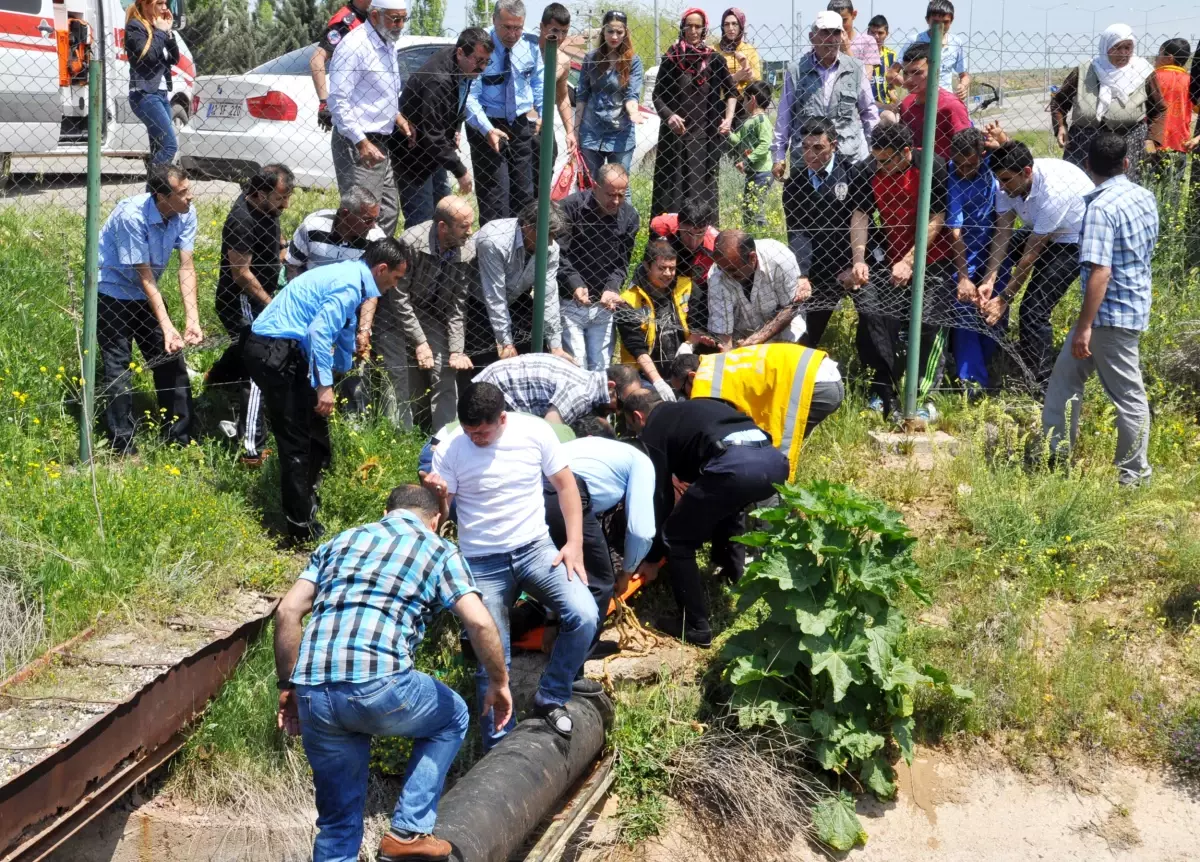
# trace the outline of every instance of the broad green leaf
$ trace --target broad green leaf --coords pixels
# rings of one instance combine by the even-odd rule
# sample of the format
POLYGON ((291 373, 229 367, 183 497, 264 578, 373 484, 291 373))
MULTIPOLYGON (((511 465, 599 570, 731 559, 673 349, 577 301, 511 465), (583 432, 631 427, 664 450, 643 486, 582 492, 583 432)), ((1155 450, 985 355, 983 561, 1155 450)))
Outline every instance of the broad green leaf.
POLYGON ((891 799, 895 794, 894 772, 889 764, 879 755, 875 755, 864 762, 860 775, 860 780, 882 800, 891 799))
POLYGON ((838 754, 839 750, 837 744, 826 740, 820 740, 814 745, 813 752, 814 757, 825 771, 840 772, 844 763, 838 754))
POLYGON ((832 739, 837 731, 837 720, 829 713, 820 709, 811 711, 809 718, 809 722, 814 732, 825 739, 832 739))
POLYGON ((886 688, 886 684, 891 674, 894 653, 891 633, 886 628, 873 627, 866 630, 865 634, 868 644, 866 654, 868 666, 874 674, 876 683, 886 688))
POLYGON ((821 800, 813 809, 812 820, 817 838, 822 842, 835 850, 844 852, 867 842, 867 835, 856 813, 854 798, 844 790, 835 795, 821 800))
POLYGON ((894 720, 891 726, 892 735, 896 742, 907 764, 911 765, 914 757, 914 746, 913 737, 914 721, 910 716, 894 720))
POLYGON ((786 676, 790 669, 786 672, 782 673, 774 669, 766 659, 759 655, 742 656, 730 665, 728 675, 729 681, 736 686, 743 685, 754 682, 758 682, 771 677, 780 678, 786 676))
POLYGON ((766 507, 754 510, 750 513, 750 517, 769 522, 780 522, 787 521, 792 515, 791 510, 785 507, 766 507))
POLYGON ((885 745, 886 741, 883 735, 867 731, 869 732, 856 732, 847 734, 840 739, 838 743, 842 750, 848 754, 853 760, 862 761, 870 757, 876 751, 880 749, 885 745))
POLYGON ((805 635, 822 636, 835 623, 839 616, 838 610, 833 607, 826 607, 810 592, 791 594, 788 598, 786 607, 779 612, 780 616, 788 615, 805 635))
POLYGON ((914 571, 903 574, 903 580, 909 589, 923 604, 928 605, 932 604, 932 596, 925 588, 921 579, 918 571, 914 571))
POLYGON ((735 537, 732 540, 751 547, 762 547, 766 545, 771 538, 771 534, 763 531, 751 531, 741 536, 735 537))
POLYGON ((893 664, 890 674, 884 686, 884 690, 890 690, 900 685, 912 687, 924 683, 932 683, 932 679, 916 670, 906 658, 905 660, 893 664))
POLYGON ((955 685, 951 685, 950 688, 952 694, 957 698, 963 700, 973 700, 975 696, 973 690, 963 686, 955 685))
POLYGON ((813 651, 811 669, 814 677, 823 672, 827 673, 833 686, 835 703, 845 696, 846 691, 852 683, 862 682, 862 670, 858 660, 854 654, 830 648, 820 652, 813 651))

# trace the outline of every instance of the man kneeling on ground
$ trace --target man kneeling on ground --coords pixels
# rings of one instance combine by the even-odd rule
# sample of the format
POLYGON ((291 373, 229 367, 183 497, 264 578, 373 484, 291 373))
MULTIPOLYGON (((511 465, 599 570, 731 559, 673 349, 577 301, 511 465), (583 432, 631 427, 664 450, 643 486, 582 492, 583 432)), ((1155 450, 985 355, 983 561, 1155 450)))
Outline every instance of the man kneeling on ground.
POLYGON ((432 835, 445 777, 467 733, 469 714, 463 698, 442 683, 414 668, 412 657, 422 639, 427 619, 442 608, 459 615, 489 681, 481 708, 503 727, 513 712, 500 635, 457 548, 436 534, 439 520, 437 496, 423 487, 408 485, 392 490, 383 520, 346 531, 320 547, 276 610, 275 657, 280 690, 278 724, 292 735, 300 734, 314 777, 318 815, 314 862, 356 861, 363 836, 363 811, 367 790, 372 736, 404 736, 414 741, 401 794, 377 857, 382 862, 445 859, 452 845, 432 835), (302 630, 302 619, 311 611, 313 616, 302 630))

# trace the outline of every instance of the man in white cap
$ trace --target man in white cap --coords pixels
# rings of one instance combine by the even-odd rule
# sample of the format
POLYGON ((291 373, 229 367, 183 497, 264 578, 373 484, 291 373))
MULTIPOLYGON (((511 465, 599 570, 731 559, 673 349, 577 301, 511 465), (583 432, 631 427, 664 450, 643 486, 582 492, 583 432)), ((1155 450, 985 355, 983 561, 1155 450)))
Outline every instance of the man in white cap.
POLYGON ((788 146, 798 155, 802 145, 802 129, 808 119, 824 116, 834 124, 838 143, 837 158, 857 163, 870 155, 866 140, 879 120, 879 113, 872 94, 869 77, 860 61, 840 51, 843 32, 842 20, 837 12, 826 10, 817 13, 809 35, 813 50, 796 61, 787 71, 779 104, 772 149, 774 163, 773 172, 777 179, 784 179, 788 146))
POLYGON ((367 189, 380 200, 379 226, 388 237, 394 233, 398 215, 398 192, 387 150, 389 136, 397 128, 412 141, 412 128, 398 111, 402 83, 396 45, 407 21, 406 0, 372 0, 366 25, 353 29, 341 40, 329 64, 329 87, 328 106, 334 127, 331 144, 334 167, 340 195, 346 196, 355 185, 367 189))

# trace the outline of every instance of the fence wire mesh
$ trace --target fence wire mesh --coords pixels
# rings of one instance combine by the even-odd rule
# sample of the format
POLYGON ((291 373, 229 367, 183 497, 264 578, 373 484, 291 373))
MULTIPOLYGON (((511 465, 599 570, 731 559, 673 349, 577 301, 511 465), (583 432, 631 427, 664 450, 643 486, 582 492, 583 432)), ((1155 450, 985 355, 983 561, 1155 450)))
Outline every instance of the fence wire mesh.
MULTIPOLYGON (((457 389, 495 361, 532 350, 537 164, 554 159, 554 204, 543 346, 598 374, 613 362, 633 365, 646 381, 668 380, 675 354, 766 337, 820 344, 873 395, 894 400, 904 368, 923 105, 911 103, 922 72, 903 63, 910 37, 889 36, 881 46, 856 42, 848 50, 868 60, 861 78, 841 72, 815 91, 803 78, 820 39, 805 31, 747 26, 743 43, 728 55, 660 57, 679 37, 679 22, 633 6, 604 24, 594 9, 576 9, 561 38, 554 153, 539 150, 540 9, 530 7, 517 44, 490 51, 491 31, 458 52, 454 33, 414 14, 394 44, 377 35, 400 23, 302 2, 282 4, 270 26, 223 6, 196 10, 182 31, 125 25, 123 4, 66 5, 64 21, 31 0, 12 11, 0 55, 0 165, 5 185, 0 205, 0 312, 29 334, 20 346, 2 345, 10 417, 71 412, 80 385, 79 359, 63 352, 81 326, 88 53, 105 60, 98 386, 102 427, 119 446, 157 425, 181 443, 198 433, 192 391, 199 391, 214 432, 238 439, 251 455, 266 442, 259 401, 237 351, 244 330, 278 290, 304 273, 361 256, 370 240, 394 233, 414 251, 408 274, 355 324, 357 359, 338 387, 346 411, 381 411, 400 426, 436 427, 453 417, 457 389), (145 198, 148 163, 170 161, 187 170, 187 193, 177 179, 145 198), (628 65, 596 62, 607 29, 627 32, 633 55, 628 65), (832 164, 800 129, 809 113, 833 120, 832 164), (781 108, 790 113, 783 169, 775 131, 781 108), (882 149, 871 144, 875 124, 908 131, 881 133, 882 149), (390 102, 409 124, 392 132, 390 102), (726 96, 734 98, 732 130, 724 127, 726 96), (156 286, 164 308, 146 300, 146 285, 156 286), (154 73, 165 65, 173 70, 165 90, 154 73)), ((998 188, 984 155, 1005 139, 1020 141, 1037 159, 1060 160, 1081 161, 1096 40, 1088 35, 952 32, 943 53, 932 214, 922 346, 923 392, 1012 389, 1037 394, 1055 356, 1051 314, 1079 276, 1068 224, 1039 262, 1023 298, 998 316, 960 292, 960 237, 973 284, 989 282, 974 268, 995 269, 997 293, 1021 255, 1026 236, 1019 230, 989 268, 998 188), (978 128, 977 140, 952 145, 953 134, 978 128)), ((1132 174, 1159 197, 1162 229, 1155 260, 1156 300, 1193 288, 1200 259, 1200 183, 1186 141, 1196 135, 1185 68, 1154 72, 1120 108, 1142 114, 1120 128, 1131 142, 1132 174)), ((1152 65, 1169 33, 1138 38, 1137 53, 1152 65)), ((1156 316, 1164 342, 1187 322, 1156 316)), ((712 19, 706 41, 715 44, 721 24, 712 19)))

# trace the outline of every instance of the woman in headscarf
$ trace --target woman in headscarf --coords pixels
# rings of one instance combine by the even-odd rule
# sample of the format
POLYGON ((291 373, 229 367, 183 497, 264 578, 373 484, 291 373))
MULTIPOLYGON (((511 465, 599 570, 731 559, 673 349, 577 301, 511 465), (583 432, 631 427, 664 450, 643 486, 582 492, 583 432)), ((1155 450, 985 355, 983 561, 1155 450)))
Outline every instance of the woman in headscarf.
MULTIPOLYGON (((643 80, 643 62, 634 52, 626 14, 620 11, 609 11, 604 16, 597 48, 584 57, 578 80, 575 116, 581 155, 591 176, 595 177, 605 162, 618 162, 630 173, 635 145, 635 126, 643 122, 639 101, 643 80)), ((632 189, 629 185, 626 195, 628 201, 632 189)))
POLYGON ((737 99, 736 86, 725 62, 705 40, 707 33, 707 17, 701 9, 691 7, 683 13, 679 41, 672 45, 662 59, 654 91, 655 108, 663 122, 657 146, 652 203, 652 214, 676 213, 689 208, 693 212, 709 214, 709 223, 716 224, 719 209, 718 171, 725 144, 722 138, 731 131, 737 99))
POLYGON ((741 103, 741 97, 746 87, 751 81, 762 80, 762 61, 755 47, 744 40, 746 20, 745 14, 740 8, 732 7, 723 12, 721 23, 721 31, 718 48, 725 60, 732 78, 737 87, 739 100, 734 119, 734 129, 738 128, 745 119, 744 108, 741 103))
POLYGON ((1128 174, 1131 180, 1137 181, 1139 164, 1144 153, 1153 152, 1161 145, 1165 105, 1152 65, 1136 54, 1136 40, 1131 28, 1123 24, 1114 24, 1102 32, 1099 38, 1098 55, 1069 73, 1050 104, 1055 134, 1067 161, 1083 167, 1091 141, 1100 130, 1112 131, 1125 136, 1130 167, 1128 174))

